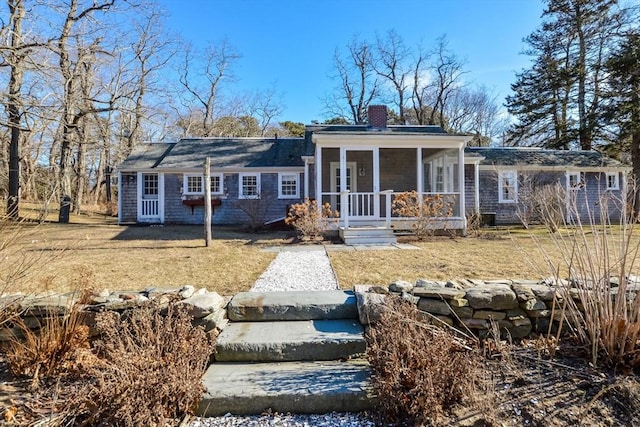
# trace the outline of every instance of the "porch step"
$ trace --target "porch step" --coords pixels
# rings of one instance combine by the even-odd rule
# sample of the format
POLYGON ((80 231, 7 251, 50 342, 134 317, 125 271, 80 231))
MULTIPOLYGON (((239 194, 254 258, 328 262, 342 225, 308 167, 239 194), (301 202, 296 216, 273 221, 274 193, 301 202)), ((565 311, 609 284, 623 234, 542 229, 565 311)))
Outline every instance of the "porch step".
POLYGON ((266 322, 232 322, 222 331, 217 340, 215 358, 216 362, 249 362, 334 360, 349 357, 353 355, 365 352, 366 348, 362 325, 355 319, 340 319, 336 320, 317 320, 266 322))
POLYGON ((374 403, 368 379, 370 374, 368 363, 358 359, 347 361, 263 363, 246 364, 242 363, 217 363, 210 366, 206 372, 203 380, 205 392, 195 412, 200 416, 215 416, 230 413, 241 415, 261 414, 268 409, 282 413, 325 413, 335 411, 342 412, 351 411, 355 412, 371 409, 374 403))
POLYGON ((245 321, 287 321, 343 319, 358 319, 358 314, 355 295, 350 291, 334 290, 336 291, 296 291, 274 292, 245 292, 234 295, 227 308, 228 317, 232 322, 245 321))
POLYGON ((373 226, 369 227, 363 226, 365 227, 351 227, 347 228, 341 227, 339 232, 340 236, 347 245, 389 245, 397 243, 397 239, 392 229, 384 227, 379 227, 373 226))

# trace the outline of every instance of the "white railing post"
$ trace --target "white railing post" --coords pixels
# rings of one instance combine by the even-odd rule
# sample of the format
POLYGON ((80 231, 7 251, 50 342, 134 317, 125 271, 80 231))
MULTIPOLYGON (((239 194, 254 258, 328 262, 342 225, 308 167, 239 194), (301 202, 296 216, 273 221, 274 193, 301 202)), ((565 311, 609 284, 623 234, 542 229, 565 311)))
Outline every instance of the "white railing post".
POLYGON ((349 190, 345 190, 340 192, 341 206, 340 212, 341 216, 344 215, 343 220, 345 230, 346 229, 348 229, 349 225, 349 218, 350 212, 348 198, 349 194, 349 190))
POLYGON ((385 190, 380 192, 380 193, 385 195, 385 227, 387 228, 391 228, 391 195, 392 197, 393 190, 389 189, 390 190, 385 190))

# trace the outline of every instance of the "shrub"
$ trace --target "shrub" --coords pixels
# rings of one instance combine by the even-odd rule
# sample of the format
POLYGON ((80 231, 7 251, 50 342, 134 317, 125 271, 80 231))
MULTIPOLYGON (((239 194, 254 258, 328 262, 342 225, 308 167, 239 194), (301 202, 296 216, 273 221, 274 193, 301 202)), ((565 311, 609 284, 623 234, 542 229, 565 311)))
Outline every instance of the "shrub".
POLYGON ((421 321, 421 315, 414 305, 400 299, 392 300, 388 299, 389 303, 383 307, 380 320, 371 326, 367 334, 368 345, 367 356, 373 372, 372 381, 374 390, 378 397, 380 411, 385 420, 396 425, 423 425, 438 424, 454 404, 462 402, 474 395, 473 391, 479 361, 475 352, 471 351, 449 332, 421 321))
POLYGON ((78 351, 89 348, 89 329, 82 321, 83 314, 80 310, 79 305, 88 291, 84 291, 79 302, 72 305, 63 313, 50 312, 38 330, 31 330, 18 315, 11 321, 19 336, 14 337, 5 348, 6 359, 10 370, 13 375, 26 376, 32 378, 32 387, 37 388, 41 377, 47 378, 52 376, 66 373, 73 368, 75 359, 78 351))
POLYGON ((330 219, 339 217, 339 212, 332 211, 330 203, 325 203, 319 208, 316 200, 312 200, 305 198, 304 202, 292 205, 285 220, 286 223, 293 226, 300 234, 302 238, 311 239, 321 236, 327 229, 330 219))
POLYGON ((202 378, 213 349, 213 342, 201 327, 193 326, 184 306, 170 303, 164 314, 154 303, 125 312, 120 319, 116 313, 110 312, 101 313, 97 318, 97 327, 103 336, 95 342, 95 353, 99 359, 85 367, 85 374, 92 379, 88 393, 74 405, 85 424, 95 424, 129 426, 165 425, 168 420, 174 419, 193 410, 203 392, 202 378))
MULTIPOLYGON (((414 220, 412 227, 416 236, 421 240, 435 232, 434 222, 438 219, 448 218, 452 216, 456 197, 438 194, 421 196, 415 191, 410 192, 404 192, 396 195, 392 203, 392 213, 400 217, 413 218, 414 220)), ((442 223, 442 229, 446 229, 446 221, 442 223)))
POLYGON ((598 204, 600 212, 588 212, 589 221, 585 224, 581 220, 575 197, 569 204, 567 216, 571 221, 563 230, 549 234, 561 257, 544 254, 550 272, 558 284, 559 296, 564 300, 555 306, 563 322, 568 324, 581 344, 588 349, 592 364, 602 363, 613 366, 640 368, 640 295, 637 291, 638 254, 640 250, 640 240, 635 233, 635 225, 623 214, 619 224, 611 224, 608 207, 614 201, 601 199, 598 204), (568 272, 570 282, 561 281, 560 272, 568 272), (570 293, 569 286, 575 287, 570 293))

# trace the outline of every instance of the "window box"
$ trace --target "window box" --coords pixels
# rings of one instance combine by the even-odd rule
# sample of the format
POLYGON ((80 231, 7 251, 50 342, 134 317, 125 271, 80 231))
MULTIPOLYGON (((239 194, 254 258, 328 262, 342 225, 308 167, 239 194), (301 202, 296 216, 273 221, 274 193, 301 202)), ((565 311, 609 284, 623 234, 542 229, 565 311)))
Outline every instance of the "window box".
MULTIPOLYGON (((204 206, 205 202, 204 203, 204 198, 188 198, 182 200, 182 204, 191 207, 191 212, 193 215, 194 211, 195 206, 204 206)), ((216 206, 220 206, 221 204, 221 200, 216 198, 217 199, 211 199, 211 205, 213 209, 216 206)))

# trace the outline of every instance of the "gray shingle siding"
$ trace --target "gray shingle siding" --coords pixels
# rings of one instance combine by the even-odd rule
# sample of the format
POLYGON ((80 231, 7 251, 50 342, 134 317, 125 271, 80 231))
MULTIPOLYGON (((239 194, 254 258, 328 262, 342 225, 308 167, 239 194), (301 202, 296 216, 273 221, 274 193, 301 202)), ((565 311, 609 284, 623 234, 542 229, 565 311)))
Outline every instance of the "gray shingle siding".
POLYGON ((120 177, 120 186, 122 194, 120 195, 120 199, 121 207, 120 205, 121 216, 120 223, 137 222, 137 173, 122 173, 120 177))
MULTIPOLYGON (((498 196, 498 171, 481 170, 479 190, 480 196, 480 212, 484 214, 495 214, 497 225, 519 224, 518 205, 524 201, 521 196, 529 181, 535 186, 559 183, 565 190, 567 183, 566 172, 554 171, 518 171, 518 193, 520 200, 515 203, 500 203, 498 196)), ((606 173, 596 172, 583 172, 584 182, 584 187, 569 191, 574 201, 581 222, 588 223, 592 220, 597 223, 602 221, 601 207, 605 207, 610 220, 616 223, 620 219, 622 200, 622 173, 617 173, 620 186, 619 190, 607 190, 606 173)), ((473 170, 465 169, 465 188, 468 207, 473 206, 473 180, 468 176, 473 170)))
MULTIPOLYGON (((226 173, 223 177, 223 184, 226 192, 225 196, 212 195, 212 198, 221 198, 221 205, 214 207, 212 223, 217 225, 228 224, 248 224, 251 220, 247 212, 254 212, 253 216, 261 223, 275 220, 286 216, 288 206, 301 201, 302 197, 304 174, 299 173, 299 182, 300 198, 294 199, 278 199, 278 172, 273 173, 260 173, 262 198, 258 199, 239 199, 239 173, 226 173)), ((183 174, 165 174, 165 223, 204 224, 204 206, 187 206, 182 203, 182 192, 183 174)), ((203 197, 201 196, 187 196, 191 197, 203 197)))
POLYGON ((475 205, 475 184, 474 165, 464 165, 465 180, 464 181, 464 190, 465 204, 467 212, 473 212, 475 205))

